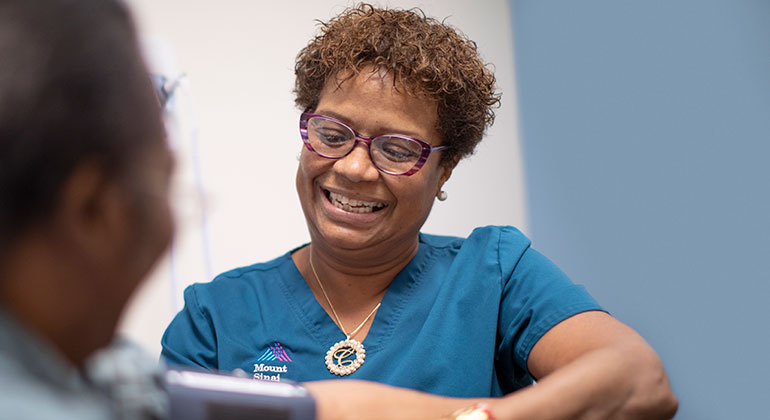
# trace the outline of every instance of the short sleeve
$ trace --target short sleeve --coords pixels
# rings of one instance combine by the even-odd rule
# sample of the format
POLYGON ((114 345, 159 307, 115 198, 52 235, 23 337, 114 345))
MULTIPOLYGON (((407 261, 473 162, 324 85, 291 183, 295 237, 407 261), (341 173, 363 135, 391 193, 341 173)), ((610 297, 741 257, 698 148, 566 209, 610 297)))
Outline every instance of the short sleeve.
POLYGON ((521 233, 502 230, 499 245, 501 273, 503 277, 503 284, 500 313, 498 326, 499 344, 496 362, 499 381, 504 394, 532 383, 533 379, 527 370, 527 361, 530 352, 539 339, 548 331, 563 320, 582 312, 603 309, 589 294, 583 286, 574 284, 556 265, 540 253, 527 245, 522 251, 521 240, 515 237, 521 233))
POLYGON ((185 306, 176 316, 166 330, 161 340, 162 348, 161 357, 170 365, 176 365, 217 369, 217 352, 216 335, 211 318, 201 308, 198 301, 195 285, 191 285, 185 289, 184 294, 185 306))

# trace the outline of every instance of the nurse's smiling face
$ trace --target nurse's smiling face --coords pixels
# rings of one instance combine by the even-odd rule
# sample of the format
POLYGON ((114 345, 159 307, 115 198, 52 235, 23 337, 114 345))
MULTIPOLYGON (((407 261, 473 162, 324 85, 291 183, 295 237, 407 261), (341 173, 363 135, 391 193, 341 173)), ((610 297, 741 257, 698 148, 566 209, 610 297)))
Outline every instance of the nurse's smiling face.
MULTIPOLYGON (((440 151, 433 152, 420 170, 410 176, 395 176, 382 173, 372 163, 366 145, 359 142, 347 156, 339 159, 326 159, 303 147, 296 181, 296 185, 313 243, 334 249, 359 250, 370 248, 387 249, 416 246, 419 231, 429 214, 436 194, 451 173, 451 168, 440 165, 440 151)), ((358 75, 346 80, 340 85, 333 79, 327 82, 321 94, 318 105, 312 112, 337 119, 365 136, 376 136, 386 134, 399 134, 422 140, 434 146, 442 145, 437 130, 437 107, 433 101, 408 95, 394 83, 391 75, 373 71, 371 67, 362 69, 358 75)))

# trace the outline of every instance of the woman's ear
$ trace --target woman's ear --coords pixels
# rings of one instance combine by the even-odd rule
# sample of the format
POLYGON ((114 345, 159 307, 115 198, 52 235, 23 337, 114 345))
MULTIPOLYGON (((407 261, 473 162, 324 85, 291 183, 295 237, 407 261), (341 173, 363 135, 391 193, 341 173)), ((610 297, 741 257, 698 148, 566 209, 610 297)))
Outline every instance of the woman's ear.
POLYGON ((460 159, 459 157, 455 157, 449 164, 443 166, 443 172, 440 177, 439 180, 437 192, 440 191, 444 183, 450 178, 454 168, 455 168, 458 163, 460 159))

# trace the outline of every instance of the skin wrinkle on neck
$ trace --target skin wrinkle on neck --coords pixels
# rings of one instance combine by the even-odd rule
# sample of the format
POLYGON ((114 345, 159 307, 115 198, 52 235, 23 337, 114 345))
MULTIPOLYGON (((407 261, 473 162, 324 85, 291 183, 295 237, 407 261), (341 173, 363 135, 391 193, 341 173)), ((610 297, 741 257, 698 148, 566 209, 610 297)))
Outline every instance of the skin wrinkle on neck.
POLYGON ((78 367, 93 349, 108 344, 112 331, 112 326, 117 322, 119 314, 115 313, 111 320, 104 316, 108 312, 99 310, 100 298, 88 292, 87 285, 82 277, 76 273, 81 271, 73 267, 72 260, 65 249, 54 244, 61 241, 50 241, 50 236, 42 232, 30 232, 15 244, 12 256, 9 260, 15 263, 5 266, 3 286, 0 292, 0 303, 24 326, 36 332, 43 338, 55 345, 65 358, 78 367), (97 323, 93 316, 94 310, 102 314, 97 323), (28 290, 38 290, 33 296, 28 290), (62 259, 71 261, 66 265, 62 259), (54 283, 49 279, 58 279, 54 283), (86 324, 90 328, 83 328, 86 324))

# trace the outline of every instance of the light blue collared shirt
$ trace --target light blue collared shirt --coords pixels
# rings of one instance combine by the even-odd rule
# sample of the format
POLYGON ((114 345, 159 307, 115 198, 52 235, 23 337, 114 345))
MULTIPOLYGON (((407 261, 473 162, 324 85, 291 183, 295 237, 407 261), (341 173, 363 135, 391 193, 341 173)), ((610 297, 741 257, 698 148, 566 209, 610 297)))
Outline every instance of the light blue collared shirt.
POLYGON ((0 420, 34 419, 83 420, 110 419, 151 419, 164 417, 165 397, 160 391, 154 378, 157 368, 150 359, 139 356, 137 352, 126 347, 116 346, 101 352, 86 363, 86 374, 71 364, 49 343, 39 336, 23 327, 12 315, 0 308, 0 420))

